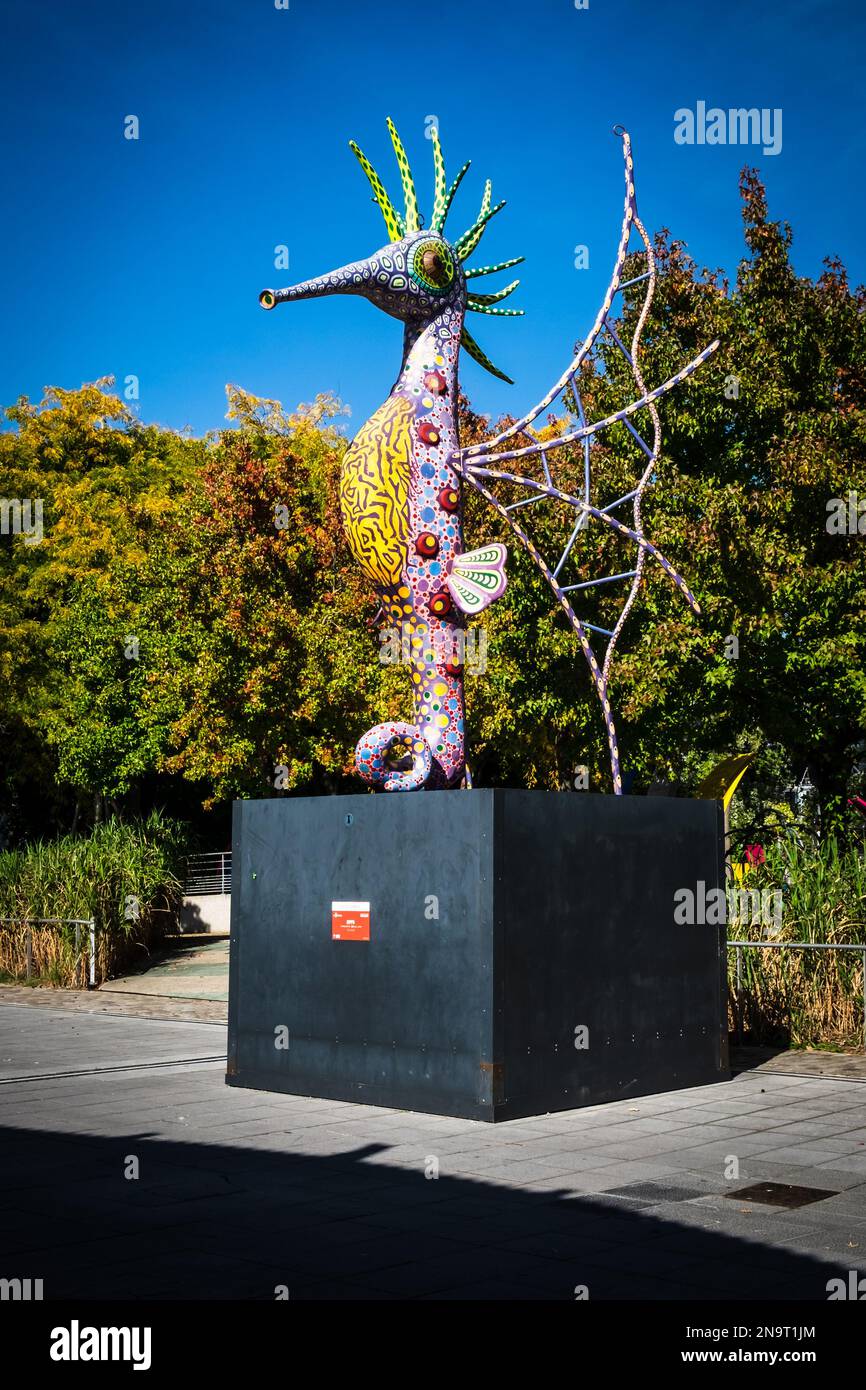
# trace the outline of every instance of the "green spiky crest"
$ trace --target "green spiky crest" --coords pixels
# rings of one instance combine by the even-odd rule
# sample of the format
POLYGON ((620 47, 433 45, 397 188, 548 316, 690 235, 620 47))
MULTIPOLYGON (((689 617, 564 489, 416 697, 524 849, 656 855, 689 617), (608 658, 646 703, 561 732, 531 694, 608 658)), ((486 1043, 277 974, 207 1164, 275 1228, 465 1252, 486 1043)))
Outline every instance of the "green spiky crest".
MULTIPOLYGON (((387 126, 399 167, 404 203, 403 215, 397 211, 375 169, 354 140, 349 143, 370 184, 374 199, 383 214, 390 242, 396 242, 420 230, 422 226, 413 176, 405 150, 393 121, 389 116, 387 126)), ((429 135, 433 146, 434 180, 434 201, 430 232, 442 235, 448 213, 458 188, 470 165, 469 160, 463 165, 450 187, 446 185, 445 165, 437 128, 434 124, 429 135)), ((454 257, 463 263, 477 248, 489 220, 505 206, 504 200, 491 208, 492 184, 487 179, 478 218, 452 245, 454 257)), ((466 311, 505 317, 522 315, 524 311, 493 307, 518 287, 519 281, 515 281, 495 294, 467 294, 466 311)), ((464 327, 461 338, 462 345, 473 359, 493 375, 511 384, 513 380, 494 365, 464 327)), ((465 279, 494 273, 520 263, 525 258, 517 257, 494 265, 464 270, 465 279)))
POLYGON ((471 293, 468 297, 467 302, 474 308, 482 306, 495 304, 509 296, 520 284, 520 280, 515 280, 499 291, 491 294, 471 293))
POLYGON ((523 262, 525 258, 520 256, 493 265, 467 269, 464 270, 464 276, 467 280, 473 278, 483 276, 503 270, 514 266, 523 262))
POLYGON ((494 365, 486 355, 468 331, 464 326, 461 335, 461 344, 475 361, 493 375, 509 384, 514 384, 512 379, 494 365))

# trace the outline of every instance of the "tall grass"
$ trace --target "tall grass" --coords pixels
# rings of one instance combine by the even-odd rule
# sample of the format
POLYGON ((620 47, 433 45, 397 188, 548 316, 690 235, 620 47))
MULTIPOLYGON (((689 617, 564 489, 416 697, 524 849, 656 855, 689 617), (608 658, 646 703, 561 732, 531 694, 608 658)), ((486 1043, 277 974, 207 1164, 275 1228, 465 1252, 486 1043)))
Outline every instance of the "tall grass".
POLYGON ((153 812, 146 820, 128 823, 111 820, 95 827, 87 837, 69 836, 0 853, 0 916, 16 919, 0 928, 0 971, 8 979, 24 979, 29 934, 33 977, 41 982, 70 986, 82 983, 83 956, 88 947, 86 928, 80 928, 78 952, 74 926, 48 927, 26 926, 27 918, 94 918, 96 925, 98 982, 138 962, 176 921, 182 891, 181 864, 187 847, 184 827, 153 812))
MULTIPOLYGON (((742 951, 742 992, 736 1012, 734 951, 729 954, 731 1027, 741 1023, 746 1042, 818 1047, 862 1047, 863 1038, 863 970, 861 954, 851 951, 762 949, 742 951)), ((764 924, 729 919, 729 939, 790 941, 803 943, 866 944, 866 864, 862 846, 829 835, 820 842, 787 835, 766 846, 766 862, 749 870, 742 885, 755 890, 781 890, 783 907, 780 932, 764 924)))

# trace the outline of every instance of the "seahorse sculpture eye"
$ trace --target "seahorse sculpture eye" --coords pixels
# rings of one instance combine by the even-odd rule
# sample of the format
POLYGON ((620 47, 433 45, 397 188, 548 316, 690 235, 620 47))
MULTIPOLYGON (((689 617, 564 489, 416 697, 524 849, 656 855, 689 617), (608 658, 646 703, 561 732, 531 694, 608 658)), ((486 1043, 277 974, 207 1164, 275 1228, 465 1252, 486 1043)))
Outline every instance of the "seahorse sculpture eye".
POLYGON ((655 558, 697 613, 698 604, 683 580, 644 535, 640 500, 653 481, 662 441, 656 401, 700 366, 719 345, 717 339, 666 383, 647 391, 639 366, 640 340, 657 282, 653 247, 637 213, 630 139, 621 127, 626 190, 622 230, 611 281, 593 328, 562 376, 532 410, 491 440, 461 449, 457 433, 458 359, 461 346, 485 369, 510 384, 511 379, 493 365, 464 326, 466 312, 509 317, 523 311, 497 307, 520 283, 515 280, 494 294, 473 293, 467 281, 513 267, 524 257, 466 270, 490 219, 506 204, 491 205, 491 183, 486 183, 479 215, 453 243, 444 236, 447 214, 470 164, 466 162, 448 187, 438 130, 431 129, 435 191, 430 228, 423 228, 411 168, 392 120, 387 123, 401 175, 404 211, 398 214, 373 166, 354 142, 349 143, 367 176, 388 230, 389 242, 372 256, 286 289, 261 291, 261 306, 342 293, 361 295, 405 324, 401 374, 388 397, 362 427, 343 459, 340 488, 341 510, 352 554, 378 593, 386 617, 404 634, 414 692, 413 720, 380 724, 360 737, 355 756, 357 771, 371 786, 389 791, 471 786, 465 751, 463 665, 465 623, 501 596, 506 586, 506 547, 496 541, 466 553, 462 531, 463 489, 469 483, 487 500, 534 559, 562 607, 585 655, 605 719, 614 793, 622 793, 619 749, 609 696, 611 664, 617 642, 640 585, 647 556, 655 558), (586 421, 578 385, 579 370, 603 331, 610 334, 630 366, 637 396, 623 409, 593 424, 586 421), (594 435, 623 420, 645 454, 646 465, 633 490, 601 510, 591 502, 591 445, 594 435), (606 526, 637 548, 633 569, 572 584, 560 579, 579 532, 592 522, 606 526), (547 500, 567 505, 576 515, 568 542, 557 563, 548 563, 512 511, 547 500), (572 607, 571 593, 614 581, 627 584, 616 627, 608 631, 580 619, 572 607), (621 343, 609 315, 616 293, 645 280, 644 297, 630 348, 621 343), (550 464, 557 449, 579 442, 584 448, 583 494, 577 497, 557 487, 550 464), (539 440, 532 427, 538 416, 568 392, 577 406, 577 427, 553 439, 539 440), (633 228, 642 240, 646 272, 627 283, 621 280, 633 228), (639 411, 647 412, 653 439, 647 443, 631 420, 639 411), (534 461, 537 476, 503 470, 513 460, 534 461), (633 505, 631 528, 611 514, 629 501, 633 505), (501 487, 526 489, 526 496, 515 502, 502 501, 501 487), (607 640, 601 662, 590 641, 591 631, 607 640), (521 437, 529 443, 502 448, 521 437))

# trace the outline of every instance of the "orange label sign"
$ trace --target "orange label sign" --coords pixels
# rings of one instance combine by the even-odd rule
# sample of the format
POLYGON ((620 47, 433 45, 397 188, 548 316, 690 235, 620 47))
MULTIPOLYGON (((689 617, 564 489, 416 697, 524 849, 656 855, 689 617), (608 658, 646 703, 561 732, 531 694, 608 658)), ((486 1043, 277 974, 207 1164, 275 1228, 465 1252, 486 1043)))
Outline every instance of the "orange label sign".
POLYGON ((332 940, 343 940, 370 941, 370 902, 331 902, 332 940))

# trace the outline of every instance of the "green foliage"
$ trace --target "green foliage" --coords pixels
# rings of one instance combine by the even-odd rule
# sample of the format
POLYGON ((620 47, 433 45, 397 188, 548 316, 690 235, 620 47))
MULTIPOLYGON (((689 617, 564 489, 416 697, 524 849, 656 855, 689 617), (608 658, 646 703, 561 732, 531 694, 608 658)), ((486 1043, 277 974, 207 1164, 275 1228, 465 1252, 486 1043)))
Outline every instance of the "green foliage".
MULTIPOLYGON (((52 840, 31 842, 24 849, 0 851, 0 917, 14 920, 0 926, 0 962, 11 975, 10 964, 21 964, 24 924, 42 918, 95 919, 101 977, 134 959, 168 929, 175 929, 188 834, 182 825, 155 812, 142 821, 124 823, 114 819, 97 825, 86 838, 69 835, 52 840)), ((72 927, 33 928, 33 933, 47 959, 43 974, 52 983, 73 983, 77 961, 70 949, 76 933, 72 927)), ((86 945, 86 933, 80 933, 82 945, 86 945)))
MULTIPOLYGON (((729 956, 733 1011, 732 1024, 752 1041, 812 1046, 828 1045, 863 1045, 863 957, 858 951, 759 949, 741 951, 741 991, 737 998, 735 953, 729 956)), ((731 916, 728 934, 731 940, 779 940, 802 943, 866 945, 866 865, 862 843, 840 841, 833 833, 820 839, 791 830, 767 843, 765 862, 750 868, 742 881, 742 889, 765 894, 782 889, 782 912, 778 931, 748 920, 749 913, 731 916)))
MULTIPOLYGON (((801 942, 866 943, 866 866, 862 843, 841 841, 832 833, 820 839, 791 831, 778 836, 767 844, 765 861, 751 868, 744 880, 744 885, 762 892, 782 885, 783 905, 783 939, 801 942)), ((743 926, 734 935, 745 937, 751 929, 743 926)))
POLYGON ((204 445, 155 426, 142 426, 125 404, 109 392, 111 377, 72 391, 48 388, 40 407, 23 397, 4 413, 15 429, 0 434, 0 491, 4 496, 42 500, 44 537, 39 544, 27 544, 23 536, 0 536, 0 732, 18 755, 4 759, 0 773, 0 836, 20 834, 61 818, 66 806, 57 786, 108 794, 129 784, 124 757, 140 768, 146 759, 132 748, 141 735, 129 722, 121 734, 112 725, 130 673, 109 652, 110 633, 124 636, 135 616, 115 597, 115 575, 121 567, 134 568, 143 562, 162 517, 171 510, 205 455, 204 445))
POLYGON ((174 894, 180 885, 182 859, 187 849, 187 831, 174 821, 153 811, 145 820, 125 823, 114 819, 98 824, 87 837, 65 836, 49 841, 33 841, 23 849, 0 851, 0 917, 46 917, 95 918, 99 930, 131 931, 133 919, 125 918, 125 902, 130 895, 138 899, 144 912, 166 894, 174 894))

